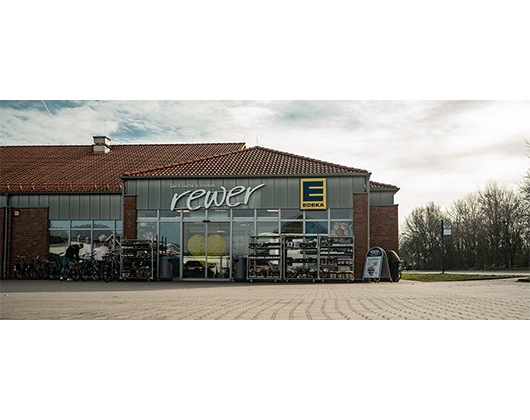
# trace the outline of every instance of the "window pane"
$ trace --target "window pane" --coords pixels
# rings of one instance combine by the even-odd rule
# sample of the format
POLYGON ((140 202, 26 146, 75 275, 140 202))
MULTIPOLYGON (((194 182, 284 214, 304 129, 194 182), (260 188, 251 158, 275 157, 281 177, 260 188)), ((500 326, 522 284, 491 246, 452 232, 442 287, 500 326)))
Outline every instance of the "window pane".
POLYGON ((234 256, 245 256, 248 254, 248 250, 249 240, 250 236, 254 235, 254 222, 234 222, 232 227, 233 231, 233 252, 232 250, 234 256))
POLYGON ((156 238, 157 232, 157 227, 155 222, 139 222, 137 225, 137 238, 135 239, 144 240, 153 240, 156 238))
POLYGON ((101 233, 102 231, 95 230, 93 233, 92 243, 93 245, 93 258, 99 261, 103 259, 106 254, 113 249, 112 246, 112 238, 110 235, 106 235, 101 233))
POLYGON ((301 234, 303 233, 303 222, 298 222, 292 221, 294 222, 283 222, 281 226, 281 233, 284 234, 290 233, 301 234))
POLYGON ((160 222, 160 238, 167 242, 167 253, 171 255, 180 255, 180 223, 174 223, 160 222))
POLYGON ((343 221, 339 222, 332 222, 331 225, 331 230, 330 235, 336 237, 352 237, 353 235, 353 223, 350 221, 343 221))
POLYGON ((49 238, 49 252, 57 254, 60 254, 65 252, 68 245, 69 239, 68 230, 54 230, 50 231, 49 238))
POLYGON ((279 215, 279 211, 277 210, 257 210, 257 217, 260 219, 278 219, 279 215))
POLYGON ((225 210, 220 209, 218 210, 214 210, 210 209, 209 211, 208 209, 208 218, 212 220, 220 220, 220 219, 224 220, 228 220, 230 215, 230 211, 225 209, 225 210))
POLYGON ((278 222, 258 222, 257 225, 257 235, 270 234, 278 234, 278 222))
POLYGON ((50 228, 53 229, 62 229, 69 230, 70 225, 70 221, 68 220, 50 220, 50 228))
POLYGON ((254 210, 244 209, 234 209, 232 210, 233 214, 233 219, 240 218, 253 219, 254 217, 254 210))
POLYGON ((299 219, 303 219, 303 212, 297 209, 282 209, 281 212, 281 218, 284 219, 295 219, 295 220, 299 219))
POLYGON ((326 222, 306 222, 306 234, 328 234, 328 223, 326 222))
POLYGON ((72 220, 72 228, 81 228, 90 229, 92 226, 91 221, 89 220, 72 220))
POLYGON ((114 228, 114 221, 112 220, 94 220, 94 229, 107 229, 112 231, 114 228))
POLYGON ((138 218, 156 218, 157 216, 157 211, 155 210, 138 210, 137 215, 138 218))
POLYGON ((160 218, 180 218, 181 216, 181 212, 180 210, 176 211, 164 210, 160 210, 160 218))
POLYGON ((204 209, 200 209, 200 210, 191 211, 187 210, 183 210, 182 213, 183 218, 196 219, 204 220, 206 216, 205 215, 205 211, 204 209))
POLYGON ((347 219, 352 220, 353 218, 353 209, 331 209, 331 219, 347 219))
POLYGON ((328 211, 326 210, 315 210, 313 211, 306 211, 305 214, 306 219, 318 219, 327 220, 328 218, 328 211))

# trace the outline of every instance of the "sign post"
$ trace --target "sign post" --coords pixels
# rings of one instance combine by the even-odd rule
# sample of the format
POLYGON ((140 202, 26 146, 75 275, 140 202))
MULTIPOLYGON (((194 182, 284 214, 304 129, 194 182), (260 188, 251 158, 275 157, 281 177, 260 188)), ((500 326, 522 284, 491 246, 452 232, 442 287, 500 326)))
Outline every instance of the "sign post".
POLYGON ((451 236, 452 234, 452 224, 451 220, 446 219, 441 221, 441 239, 442 243, 441 246, 442 260, 441 258, 442 264, 442 274, 444 273, 445 267, 445 252, 444 237, 447 236, 451 236))

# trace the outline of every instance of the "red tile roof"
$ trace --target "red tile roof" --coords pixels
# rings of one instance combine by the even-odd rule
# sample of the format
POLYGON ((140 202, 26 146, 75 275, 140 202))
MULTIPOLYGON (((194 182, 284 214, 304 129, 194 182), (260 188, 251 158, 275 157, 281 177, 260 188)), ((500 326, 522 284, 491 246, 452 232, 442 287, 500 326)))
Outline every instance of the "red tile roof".
POLYGON ((321 175, 346 174, 369 174, 366 170, 344 166, 257 146, 250 148, 231 152, 158 167, 150 169, 140 170, 124 174, 127 177, 143 177, 147 176, 166 177, 207 176, 259 176, 282 175, 308 175, 312 176, 321 175))
POLYGON ((386 184, 373 181, 372 182, 371 180, 370 185, 371 190, 399 190, 399 188, 395 186, 390 184, 386 184))
MULTIPOLYGON (((106 154, 93 154, 93 146, 0 146, 0 192, 45 193, 99 192, 118 193, 122 191, 122 176, 133 177, 244 176, 297 175, 312 176, 346 174, 369 174, 366 170, 354 168, 260 147, 245 148, 245 143, 211 143, 197 144, 178 144, 111 145, 111 151, 106 154)), ((396 189, 398 187, 371 181, 371 188, 375 190, 396 189)))
POLYGON ((106 154, 94 155, 92 146, 0 146, 0 191, 5 192, 121 192, 122 188, 121 174, 144 168, 149 168, 244 149, 245 143, 213 143, 197 144, 182 144, 111 145, 111 151, 106 154))

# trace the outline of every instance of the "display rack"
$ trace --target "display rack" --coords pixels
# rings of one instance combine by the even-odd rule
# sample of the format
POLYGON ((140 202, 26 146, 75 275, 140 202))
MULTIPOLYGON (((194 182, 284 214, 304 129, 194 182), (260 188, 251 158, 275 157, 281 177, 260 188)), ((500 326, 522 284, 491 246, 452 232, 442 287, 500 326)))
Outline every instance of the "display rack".
POLYGON ((251 282, 255 280, 265 280, 274 281, 283 280, 287 282, 297 280, 314 281, 353 281, 354 251, 354 242, 352 237, 340 237, 324 235, 305 235, 286 234, 282 235, 263 235, 250 237, 247 271, 247 279, 251 282))
POLYGON ((286 281, 295 279, 315 281, 318 277, 319 271, 318 267, 319 261, 318 248, 318 236, 290 235, 283 235, 284 252, 283 277, 286 281))
POLYGON ((122 251, 120 269, 120 278, 126 281, 131 280, 138 280, 151 281, 155 279, 156 275, 156 259, 157 245, 156 241, 130 240, 123 240, 121 245, 122 251))
POLYGON ((319 237, 320 242, 319 251, 319 279, 323 281, 329 280, 354 281, 353 271, 354 257, 354 243, 352 237, 336 237, 323 235, 319 237))
POLYGON ((282 271, 282 243, 280 235, 262 235, 258 236, 250 236, 249 249, 247 260, 247 278, 250 282, 257 280, 277 281, 281 279, 282 271))

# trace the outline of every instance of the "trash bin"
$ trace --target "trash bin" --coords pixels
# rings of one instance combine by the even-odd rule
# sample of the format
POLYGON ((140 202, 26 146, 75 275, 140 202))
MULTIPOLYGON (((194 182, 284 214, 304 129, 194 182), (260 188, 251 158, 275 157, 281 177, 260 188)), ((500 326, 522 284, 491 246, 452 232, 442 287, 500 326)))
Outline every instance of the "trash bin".
POLYGON ((179 278, 180 276, 180 257, 178 256, 172 256, 171 258, 170 256, 172 263, 172 272, 173 278, 179 278))
POLYGON ((160 259, 160 268, 159 279, 162 280, 171 280, 173 276, 173 267, 172 260, 170 256, 162 256, 160 259))
POLYGON ((234 271, 233 276, 235 281, 242 281, 246 280, 247 276, 247 261, 246 257, 242 256, 236 256, 234 259, 234 271))

